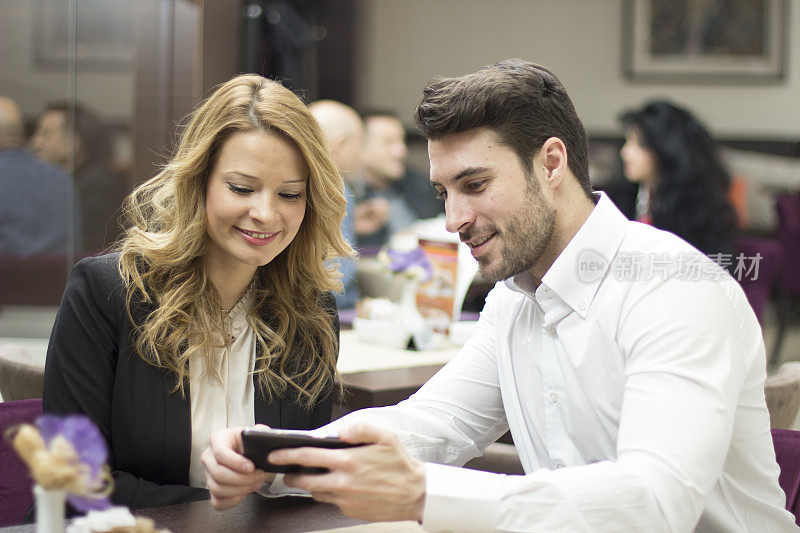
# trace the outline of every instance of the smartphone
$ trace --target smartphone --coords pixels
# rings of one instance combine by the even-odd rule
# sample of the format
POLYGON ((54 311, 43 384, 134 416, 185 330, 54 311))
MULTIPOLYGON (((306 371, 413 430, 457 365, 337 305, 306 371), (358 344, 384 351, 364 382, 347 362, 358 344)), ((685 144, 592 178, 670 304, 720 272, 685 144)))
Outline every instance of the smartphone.
POLYGON ((356 447, 362 445, 348 443, 336 437, 322 437, 312 436, 309 431, 295 430, 269 429, 250 427, 242 430, 243 455, 252 461, 256 467, 268 472, 285 473, 324 473, 328 471, 324 468, 308 467, 297 465, 275 465, 268 462, 267 457, 271 451, 282 448, 313 447, 336 449, 356 447))

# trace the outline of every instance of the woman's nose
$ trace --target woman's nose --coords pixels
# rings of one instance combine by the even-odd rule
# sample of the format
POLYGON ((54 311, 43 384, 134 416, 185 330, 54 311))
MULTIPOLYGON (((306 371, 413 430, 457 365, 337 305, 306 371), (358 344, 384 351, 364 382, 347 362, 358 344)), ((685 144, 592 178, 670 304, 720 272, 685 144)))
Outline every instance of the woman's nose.
POLYGON ((262 196, 254 196, 252 206, 251 204, 249 215, 255 220, 262 223, 268 223, 275 220, 277 217, 277 211, 273 201, 269 198, 262 196))

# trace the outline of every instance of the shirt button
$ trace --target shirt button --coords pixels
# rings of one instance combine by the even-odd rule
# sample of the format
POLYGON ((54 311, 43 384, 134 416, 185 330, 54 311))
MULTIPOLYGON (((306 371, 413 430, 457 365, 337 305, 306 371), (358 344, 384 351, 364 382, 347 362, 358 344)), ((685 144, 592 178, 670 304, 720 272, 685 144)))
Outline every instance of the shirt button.
POLYGON ((553 403, 557 403, 559 399, 559 397, 558 393, 554 392, 551 392, 549 396, 550 401, 553 403))
POLYGON ((560 468, 564 468, 565 466, 563 462, 558 462, 555 464, 555 468, 560 469, 560 468))
POLYGON ((586 305, 585 301, 579 299, 578 306, 580 310, 585 310, 586 306, 586 305))
POLYGON ((556 327, 553 325, 549 325, 551 326, 547 326, 546 329, 549 334, 554 335, 556 334, 556 327))

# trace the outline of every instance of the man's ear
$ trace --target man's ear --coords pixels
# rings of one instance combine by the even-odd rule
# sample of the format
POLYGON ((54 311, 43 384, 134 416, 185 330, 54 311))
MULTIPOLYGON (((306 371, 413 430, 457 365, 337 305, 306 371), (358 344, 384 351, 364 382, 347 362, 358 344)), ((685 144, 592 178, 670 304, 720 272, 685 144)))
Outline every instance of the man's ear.
POLYGON ((543 172, 543 176, 547 184, 553 189, 557 188, 560 184, 568 168, 567 153, 566 146, 560 138, 556 137, 549 137, 543 144, 539 152, 539 163, 542 167, 543 172))

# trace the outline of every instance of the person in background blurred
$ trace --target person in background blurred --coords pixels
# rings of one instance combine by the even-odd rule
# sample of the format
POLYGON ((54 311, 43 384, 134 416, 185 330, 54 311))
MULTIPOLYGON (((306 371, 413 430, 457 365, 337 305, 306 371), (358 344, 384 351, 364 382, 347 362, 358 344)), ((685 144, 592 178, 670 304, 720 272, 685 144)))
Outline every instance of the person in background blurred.
POLYGON ((110 152, 109 135, 107 129, 97 115, 79 104, 74 106, 67 102, 56 102, 48 105, 38 121, 36 129, 29 143, 32 150, 40 159, 56 164, 69 173, 74 172, 74 178, 80 202, 79 209, 82 231, 83 250, 100 251, 114 241, 119 233, 117 213, 121 205, 122 189, 118 179, 109 169, 110 152), (74 111, 74 129, 70 123, 74 111))
POLYGON ((392 235, 408 226, 418 219, 432 218, 444 212, 443 203, 437 199, 426 177, 405 165, 408 151, 405 139, 405 129, 401 121, 391 112, 375 111, 364 114, 366 133, 363 158, 364 168, 364 189, 356 192, 357 201, 355 227, 359 247, 373 247, 385 244, 392 235))
POLYGON ((73 185, 67 174, 54 165, 41 161, 22 149, 23 139, 23 121, 20 109, 12 99, 0 95, 0 256, 26 257, 43 254, 66 253, 70 244, 70 230, 73 226, 71 200, 74 195, 73 185))
MULTIPOLYGON (((354 224, 354 200, 350 192, 349 184, 353 182, 360 168, 364 138, 364 124, 357 112, 345 104, 331 100, 321 100, 310 104, 309 110, 320 125, 325 135, 331 152, 331 156, 343 179, 345 195, 347 199, 347 211, 342 226, 342 231, 345 238, 351 245, 355 245, 354 224)), ((357 264, 354 258, 345 258, 338 261, 342 274, 343 292, 335 294, 338 309, 353 308, 358 299, 359 293, 355 278, 357 264)))
POLYGON ((624 112, 620 118, 625 130, 625 143, 620 151, 625 178, 639 185, 636 207, 636 219, 676 234, 707 255, 734 254, 735 248, 736 214, 726 196, 730 185, 730 176, 718 157, 716 144, 706 129, 688 111, 666 101, 654 101, 638 109, 624 112))

